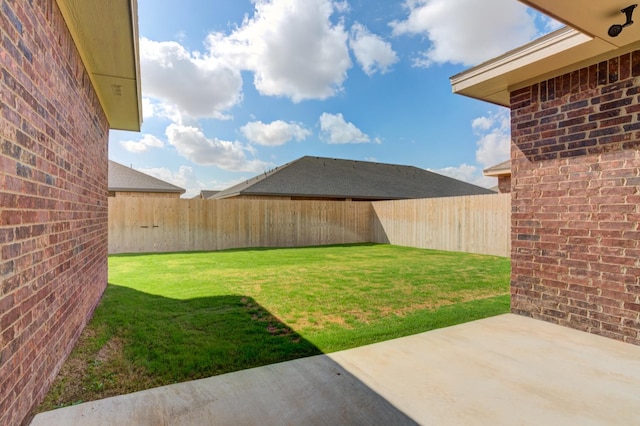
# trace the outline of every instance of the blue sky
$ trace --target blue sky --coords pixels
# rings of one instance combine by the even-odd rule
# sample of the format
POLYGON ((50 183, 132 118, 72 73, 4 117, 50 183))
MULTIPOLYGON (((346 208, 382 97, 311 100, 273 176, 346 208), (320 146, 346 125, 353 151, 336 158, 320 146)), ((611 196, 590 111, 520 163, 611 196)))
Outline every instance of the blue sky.
POLYGON ((506 109, 451 93, 449 77, 485 60, 495 57, 557 28, 557 24, 514 0, 251 0, 138 0, 141 71, 144 119, 141 133, 114 131, 110 133, 109 158, 187 189, 185 196, 193 196, 203 189, 222 189, 274 167, 308 155, 417 166, 484 186, 495 186, 495 180, 483 177, 481 170, 509 158, 509 117, 506 109))

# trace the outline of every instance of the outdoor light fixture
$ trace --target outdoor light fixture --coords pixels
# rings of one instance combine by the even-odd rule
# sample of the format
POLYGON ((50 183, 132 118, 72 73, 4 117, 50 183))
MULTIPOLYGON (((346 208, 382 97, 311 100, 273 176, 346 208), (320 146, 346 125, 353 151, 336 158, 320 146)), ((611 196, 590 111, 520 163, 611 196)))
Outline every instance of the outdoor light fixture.
POLYGON ((611 37, 617 37, 622 31, 626 27, 633 24, 632 16, 634 9, 639 5, 633 4, 621 10, 626 16, 626 21, 623 25, 615 24, 610 27, 607 34, 611 37))

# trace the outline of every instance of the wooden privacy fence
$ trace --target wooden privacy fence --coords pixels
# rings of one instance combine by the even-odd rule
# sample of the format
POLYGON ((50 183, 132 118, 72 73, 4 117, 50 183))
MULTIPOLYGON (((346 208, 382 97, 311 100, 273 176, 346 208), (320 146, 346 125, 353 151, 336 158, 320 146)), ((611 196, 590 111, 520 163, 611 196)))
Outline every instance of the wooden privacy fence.
POLYGON ((503 256, 510 256, 510 229, 511 199, 510 194, 488 195, 374 202, 372 206, 374 223, 372 227, 375 242, 414 247, 503 256))
POLYGON ((293 247, 317 245, 373 242, 444 250, 510 256, 510 194, 488 195, 415 200, 368 202, 273 200, 221 200, 142 198, 125 197, 109 199, 109 253, 164 252, 192 251, 252 247, 293 247))
POLYGON ((366 202, 254 200, 219 200, 143 198, 124 197, 109 199, 109 253, 162 252, 192 251, 252 247, 290 247, 365 242, 371 242, 371 204, 366 202))

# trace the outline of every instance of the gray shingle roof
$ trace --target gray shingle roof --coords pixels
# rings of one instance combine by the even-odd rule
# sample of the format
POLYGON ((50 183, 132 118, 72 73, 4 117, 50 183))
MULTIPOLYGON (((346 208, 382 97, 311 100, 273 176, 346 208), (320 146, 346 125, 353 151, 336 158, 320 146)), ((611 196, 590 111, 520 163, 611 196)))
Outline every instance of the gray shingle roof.
POLYGON ((176 186, 169 183, 120 164, 113 161, 109 160, 108 175, 108 191, 138 192, 167 193, 177 193, 181 194, 185 192, 185 189, 176 186))
POLYGON ((218 190, 202 190, 201 193, 202 198, 207 199, 209 199, 221 191, 218 190))
POLYGON ((306 156, 217 193, 213 198, 226 198, 239 195, 286 196, 329 198, 345 198, 377 200, 402 199, 491 194, 491 190, 415 167, 389 164, 306 156))
POLYGON ((200 193, 193 197, 191 198, 194 199, 208 199, 212 197, 219 192, 221 191, 217 190, 201 190, 200 193))

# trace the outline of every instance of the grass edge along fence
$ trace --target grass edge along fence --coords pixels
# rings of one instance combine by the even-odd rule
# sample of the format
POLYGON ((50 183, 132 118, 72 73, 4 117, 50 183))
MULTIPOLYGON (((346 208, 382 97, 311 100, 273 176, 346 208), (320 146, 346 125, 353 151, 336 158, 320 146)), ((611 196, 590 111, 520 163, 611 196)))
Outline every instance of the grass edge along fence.
POLYGON ((235 199, 213 200, 118 197, 109 199, 109 254, 197 251, 211 251, 235 248, 270 247, 296 247, 371 242, 422 248, 504 256, 510 256, 510 194, 496 194, 475 196, 372 202, 298 200, 249 200, 235 199))

